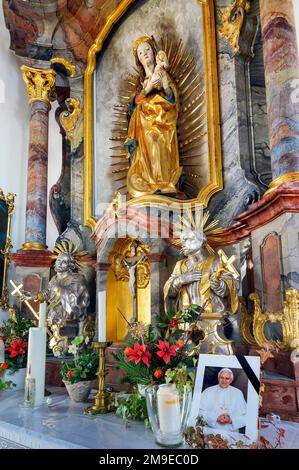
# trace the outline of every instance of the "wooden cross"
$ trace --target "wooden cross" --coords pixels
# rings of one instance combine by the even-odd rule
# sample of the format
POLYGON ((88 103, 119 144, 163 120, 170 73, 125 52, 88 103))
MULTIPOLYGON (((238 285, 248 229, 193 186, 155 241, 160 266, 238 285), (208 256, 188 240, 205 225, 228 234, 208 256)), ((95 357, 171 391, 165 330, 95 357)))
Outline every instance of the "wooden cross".
POLYGON ((239 278, 239 274, 233 264, 236 259, 236 255, 232 255, 229 259, 226 255, 222 249, 218 250, 218 254, 220 259, 220 263, 216 276, 220 277, 221 273, 225 271, 229 272, 234 278, 234 279, 238 279, 239 278))
POLYGON ((24 300, 22 291, 21 291, 23 287, 23 284, 21 283, 17 286, 13 280, 10 280, 11 285, 14 287, 14 291, 12 293, 13 297, 17 295, 26 305, 30 310, 34 316, 38 321, 39 317, 37 313, 29 302, 28 300, 24 300))

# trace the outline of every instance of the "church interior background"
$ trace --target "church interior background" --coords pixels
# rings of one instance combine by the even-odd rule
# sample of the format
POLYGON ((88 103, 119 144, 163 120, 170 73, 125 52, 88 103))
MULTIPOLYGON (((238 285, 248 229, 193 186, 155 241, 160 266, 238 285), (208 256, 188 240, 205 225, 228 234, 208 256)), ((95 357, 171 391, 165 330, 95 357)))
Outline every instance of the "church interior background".
POLYGON ((184 385, 189 384, 202 354, 260 358, 259 392, 259 437, 274 441, 277 428, 285 435, 278 444, 284 448, 299 448, 299 54, 299 0, 67 0, 59 1, 3 0, 0 15, 0 127, 1 131, 0 216, 0 336, 0 448, 148 448, 159 448, 159 441, 143 422, 150 413, 140 386, 176 382, 180 366, 184 385), (139 397, 143 412, 127 428, 116 404, 118 393, 139 397), (72 398, 68 385, 82 386, 90 378, 89 399, 72 398), (94 364, 82 376, 84 353, 94 364), (23 375, 16 388, 8 385, 22 369, 23 375), (150 343, 150 334, 157 335, 146 351, 144 337, 150 343), (155 353, 164 363, 151 364, 155 353), (123 383, 124 374, 131 375, 129 383, 123 383), (137 365, 144 374, 138 378, 137 365), (268 418, 274 430, 265 424, 268 418))

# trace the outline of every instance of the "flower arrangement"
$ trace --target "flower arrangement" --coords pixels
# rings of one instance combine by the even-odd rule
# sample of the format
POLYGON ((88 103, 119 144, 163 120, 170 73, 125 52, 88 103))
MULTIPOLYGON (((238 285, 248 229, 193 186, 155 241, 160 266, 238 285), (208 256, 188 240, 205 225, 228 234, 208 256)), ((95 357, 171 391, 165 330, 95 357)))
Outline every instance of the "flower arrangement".
POLYGON ((0 337, 4 344, 5 359, 3 363, 0 364, 0 390, 8 389, 14 386, 12 380, 4 381, 3 378, 4 371, 8 371, 11 375, 17 370, 26 367, 29 330, 30 327, 34 326, 34 322, 31 320, 22 318, 20 314, 13 309, 13 315, 6 321, 4 321, 0 329, 0 337))
POLYGON ((98 368, 98 353, 92 350, 92 347, 85 343, 83 336, 76 336, 72 341, 69 347, 68 352, 73 355, 73 359, 69 360, 65 360, 61 361, 61 373, 63 380, 73 384, 83 381, 91 380, 95 379, 97 374, 98 368))
POLYGON ((149 325, 139 322, 128 325, 129 333, 129 339, 122 352, 115 356, 117 368, 122 369, 125 373, 124 381, 134 384, 147 385, 154 383, 167 383, 172 382, 182 388, 186 385, 192 388, 194 377, 191 369, 194 369, 197 360, 193 353, 195 345, 198 341, 197 334, 197 321, 203 310, 198 305, 193 305, 189 308, 179 313, 170 312, 157 318, 157 327, 155 330, 149 325))

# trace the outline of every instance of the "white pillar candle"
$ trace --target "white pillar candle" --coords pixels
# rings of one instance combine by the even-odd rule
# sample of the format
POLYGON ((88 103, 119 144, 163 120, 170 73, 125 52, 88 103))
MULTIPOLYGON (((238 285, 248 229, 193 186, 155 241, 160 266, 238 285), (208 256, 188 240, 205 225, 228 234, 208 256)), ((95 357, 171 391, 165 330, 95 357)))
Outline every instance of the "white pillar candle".
POLYGON ((173 433, 171 434, 180 433, 181 429, 180 404, 178 391, 174 384, 167 384, 165 385, 160 385, 157 394, 158 414, 161 432, 166 434, 173 433))
POLYGON ((39 306, 39 327, 46 327, 46 323, 47 309, 47 302, 41 302, 39 306))
POLYGON ((32 327, 29 331, 28 351, 27 366, 27 373, 30 377, 35 379, 35 393, 34 406, 38 406, 42 405, 44 401, 45 381, 45 372, 46 350, 47 333, 45 327, 37 327, 39 328, 32 327))
POLYGON ((106 291, 99 291, 98 294, 98 341, 101 342, 106 342, 106 291))
POLYGON ((5 362, 5 347, 4 343, 2 339, 2 337, 0 337, 0 364, 5 362))

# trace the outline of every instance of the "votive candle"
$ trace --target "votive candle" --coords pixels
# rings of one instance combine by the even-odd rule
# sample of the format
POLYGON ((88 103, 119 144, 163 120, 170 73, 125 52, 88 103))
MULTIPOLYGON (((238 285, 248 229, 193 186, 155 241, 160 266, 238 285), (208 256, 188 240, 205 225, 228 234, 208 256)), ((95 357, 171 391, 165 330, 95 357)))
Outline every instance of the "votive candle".
POLYGON ((164 384, 159 386, 157 393, 158 416, 159 418, 160 430, 162 433, 169 434, 180 433, 181 429, 180 403, 178 390, 174 384, 164 384))

